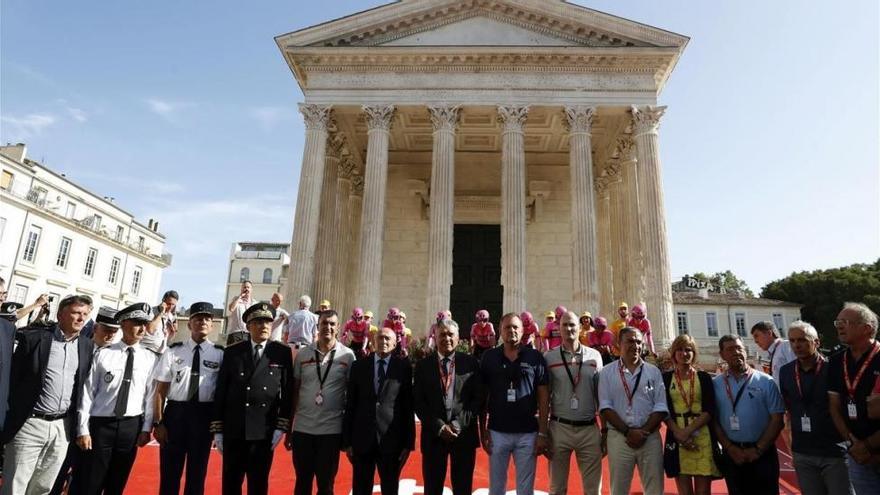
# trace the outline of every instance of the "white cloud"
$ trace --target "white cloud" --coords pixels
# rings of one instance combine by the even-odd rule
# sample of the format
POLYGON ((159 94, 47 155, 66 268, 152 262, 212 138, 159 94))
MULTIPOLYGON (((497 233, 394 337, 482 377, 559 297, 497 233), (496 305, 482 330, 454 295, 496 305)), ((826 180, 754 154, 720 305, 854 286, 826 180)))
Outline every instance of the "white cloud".
POLYGON ((19 140, 24 140, 29 137, 40 134, 46 128, 57 122, 57 117, 51 114, 40 114, 34 113, 21 117, 17 117, 9 115, 4 116, 0 116, 0 121, 4 125, 2 130, 6 140, 14 141, 19 140))
POLYGON ((280 122, 293 119, 292 110, 284 107, 270 106, 265 106, 263 107, 252 107, 248 112, 251 117, 258 121, 263 129, 267 131, 271 130, 280 122))
POLYGON ((190 102, 172 101, 156 98, 148 98, 146 101, 150 111, 171 122, 175 122, 176 116, 179 115, 180 111, 187 108, 193 107, 194 103, 190 102))
POLYGON ((88 117, 87 113, 83 110, 78 108, 72 107, 66 107, 66 109, 71 118, 72 118, 78 122, 82 123, 87 121, 88 117))

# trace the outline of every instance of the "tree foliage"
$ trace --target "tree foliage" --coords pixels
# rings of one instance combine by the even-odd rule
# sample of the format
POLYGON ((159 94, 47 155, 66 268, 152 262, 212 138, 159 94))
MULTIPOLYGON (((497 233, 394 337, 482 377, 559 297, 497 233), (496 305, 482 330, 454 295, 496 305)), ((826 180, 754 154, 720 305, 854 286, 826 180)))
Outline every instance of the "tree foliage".
POLYGON ((698 280, 710 283, 717 288, 722 288, 728 293, 733 293, 740 291, 747 297, 755 297, 752 291, 748 286, 745 281, 739 279, 730 269, 723 272, 717 272, 711 275, 700 272, 695 273, 692 277, 698 280))
POLYGON ((769 283, 761 291, 762 297, 793 302, 802 304, 802 318, 815 326, 821 335, 823 344, 829 346, 837 344, 837 334, 832 324, 844 302, 861 302, 867 305, 875 312, 880 313, 880 259, 871 264, 854 264, 846 267, 793 273, 787 277, 769 283))

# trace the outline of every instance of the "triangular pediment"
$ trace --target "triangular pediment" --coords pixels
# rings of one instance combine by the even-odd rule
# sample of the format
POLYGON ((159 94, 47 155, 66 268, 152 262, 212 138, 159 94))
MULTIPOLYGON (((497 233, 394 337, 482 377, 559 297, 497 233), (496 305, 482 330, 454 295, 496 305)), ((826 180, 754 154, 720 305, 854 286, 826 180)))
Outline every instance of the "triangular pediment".
POLYGON ((683 47, 689 39, 680 35, 559 0, 402 0, 275 38, 282 50, 297 47, 454 46, 569 46, 604 47, 683 47))

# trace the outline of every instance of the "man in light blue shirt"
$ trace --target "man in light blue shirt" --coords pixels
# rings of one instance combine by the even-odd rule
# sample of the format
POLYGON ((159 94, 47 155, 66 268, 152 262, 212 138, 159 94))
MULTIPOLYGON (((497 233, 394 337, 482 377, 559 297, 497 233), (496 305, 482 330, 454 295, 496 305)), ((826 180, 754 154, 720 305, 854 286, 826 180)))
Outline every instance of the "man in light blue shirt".
POLYGON ((733 335, 724 335, 719 341, 720 356, 728 363, 728 371, 713 378, 716 401, 716 414, 712 425, 724 451, 724 461, 721 467, 730 494, 778 493, 779 463, 774 443, 783 426, 784 405, 778 388, 770 375, 750 368, 746 363, 746 351, 741 339, 733 335))
POLYGON ((618 333, 618 343, 622 357, 602 369, 599 375, 599 407, 601 416, 607 429, 607 446, 611 478, 611 495, 624 495, 629 493, 635 467, 638 467, 644 494, 649 495, 661 495, 663 491, 663 448, 658 430, 662 421, 668 414, 665 388, 660 369, 642 360, 643 338, 640 330, 626 326, 618 333))

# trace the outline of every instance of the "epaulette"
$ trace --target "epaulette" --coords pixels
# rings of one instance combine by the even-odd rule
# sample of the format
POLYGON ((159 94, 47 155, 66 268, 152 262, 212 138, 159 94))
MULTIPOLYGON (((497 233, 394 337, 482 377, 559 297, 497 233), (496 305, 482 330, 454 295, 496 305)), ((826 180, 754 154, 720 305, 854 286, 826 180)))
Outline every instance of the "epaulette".
POLYGON ((171 344, 168 345, 169 348, 173 348, 178 347, 183 345, 183 342, 181 341, 177 342, 175 342, 171 344))
POLYGON ((229 344, 225 347, 232 347, 240 344, 244 342, 250 342, 247 340, 239 340, 239 341, 229 344))
POLYGON ((216 349, 225 350, 225 346, 224 346, 220 344, 215 343, 214 346, 216 349))

